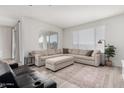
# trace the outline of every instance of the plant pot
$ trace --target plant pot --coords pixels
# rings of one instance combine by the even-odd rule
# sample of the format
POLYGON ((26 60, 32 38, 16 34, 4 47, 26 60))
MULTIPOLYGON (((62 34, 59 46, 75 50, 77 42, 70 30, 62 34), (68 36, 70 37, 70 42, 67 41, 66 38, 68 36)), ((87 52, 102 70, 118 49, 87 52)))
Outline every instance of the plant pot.
POLYGON ((112 61, 106 61, 106 66, 110 66, 111 68, 112 64, 112 61))

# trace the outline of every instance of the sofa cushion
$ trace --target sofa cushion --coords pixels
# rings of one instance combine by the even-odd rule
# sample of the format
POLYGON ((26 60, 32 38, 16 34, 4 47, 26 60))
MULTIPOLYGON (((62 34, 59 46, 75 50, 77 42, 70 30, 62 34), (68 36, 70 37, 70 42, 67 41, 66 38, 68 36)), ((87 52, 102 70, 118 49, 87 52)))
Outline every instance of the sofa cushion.
POLYGON ((78 59, 91 60, 95 60, 94 57, 85 56, 79 55, 74 55, 74 57, 78 59))
POLYGON ((93 58, 95 55, 95 54, 99 54, 100 52, 100 50, 94 50, 92 54, 93 58))
POLYGON ((33 56, 46 56, 47 54, 47 50, 44 50, 40 51, 33 51, 29 53, 33 56))
POLYGON ((59 64, 70 61, 71 60, 72 62, 73 58, 72 56, 62 56, 60 57, 50 58, 46 60, 46 64, 52 64, 56 65, 59 64))
POLYGON ((72 54, 72 49, 68 49, 68 53, 71 54, 72 54))
POLYGON ((37 55, 35 54, 40 55, 41 51, 33 51, 28 54, 31 54, 33 56, 37 55))
POLYGON ((63 49, 59 49, 61 50, 61 54, 63 54, 63 49))
POLYGON ((55 49, 48 49, 47 52, 48 55, 52 55, 56 54, 56 53, 55 49))
POLYGON ((73 56, 75 54, 63 54, 66 56, 73 56))
POLYGON ((81 55, 85 56, 88 52, 90 50, 82 50, 80 49, 78 54, 81 55))
POLYGON ((57 54, 55 55, 43 56, 40 57, 40 60, 45 60, 49 58, 56 57, 63 56, 63 54, 57 54))
POLYGON ((47 56, 48 54, 47 55, 47 50, 42 50, 40 54, 42 56, 47 56))
POLYGON ((63 54, 63 49, 56 49, 56 54, 63 54))
POLYGON ((56 49, 56 54, 61 54, 61 49, 56 49))
POLYGON ((72 54, 79 54, 79 49, 72 49, 72 54))
POLYGON ((47 56, 41 56, 40 59, 41 60, 43 61, 47 59, 49 57, 47 56))

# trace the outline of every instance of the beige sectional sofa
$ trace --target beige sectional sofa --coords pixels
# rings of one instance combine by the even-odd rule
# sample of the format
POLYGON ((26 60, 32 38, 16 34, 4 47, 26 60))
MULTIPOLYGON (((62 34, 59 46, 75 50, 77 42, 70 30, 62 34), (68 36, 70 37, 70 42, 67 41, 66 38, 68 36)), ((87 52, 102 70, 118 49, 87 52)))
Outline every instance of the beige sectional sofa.
POLYGON ((99 66, 101 62, 101 58, 100 51, 96 50, 95 49, 91 55, 87 55, 88 52, 92 50, 88 50, 74 49, 68 49, 68 53, 64 54, 66 53, 63 54, 63 49, 47 49, 49 50, 37 51, 32 51, 30 54, 34 56, 35 56, 35 65, 38 66, 44 66, 46 61, 46 59, 58 57, 62 56, 60 57, 65 56, 72 56, 74 58, 74 62, 76 62, 86 64, 95 66, 99 66))

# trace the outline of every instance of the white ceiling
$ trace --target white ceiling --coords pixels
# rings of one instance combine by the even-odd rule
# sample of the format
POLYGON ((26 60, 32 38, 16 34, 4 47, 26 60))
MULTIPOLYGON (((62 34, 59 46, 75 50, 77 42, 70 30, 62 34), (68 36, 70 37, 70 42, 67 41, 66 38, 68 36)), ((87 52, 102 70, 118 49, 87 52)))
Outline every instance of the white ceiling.
POLYGON ((50 24, 52 24, 62 28, 66 28, 85 23, 101 19, 108 17, 114 16, 119 14, 124 13, 124 6, 88 6, 84 5, 62 6, 46 6, 40 5, 42 6, 0 6, 0 24, 3 23, 3 24, 7 23, 7 19, 9 20, 8 25, 13 25, 14 23, 14 21, 23 16, 30 17, 46 22, 50 24))

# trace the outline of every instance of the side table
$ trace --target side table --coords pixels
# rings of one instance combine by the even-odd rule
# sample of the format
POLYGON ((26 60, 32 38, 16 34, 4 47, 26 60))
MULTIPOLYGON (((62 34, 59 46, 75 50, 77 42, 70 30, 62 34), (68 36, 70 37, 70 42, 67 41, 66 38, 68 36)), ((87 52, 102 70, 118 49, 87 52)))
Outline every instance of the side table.
POLYGON ((24 65, 34 65, 35 59, 35 57, 30 55, 31 56, 24 57, 24 65))

